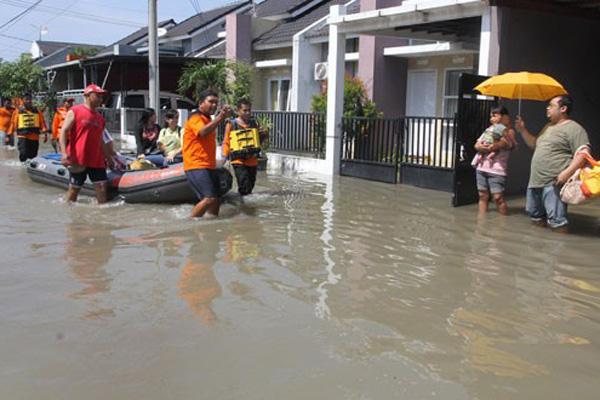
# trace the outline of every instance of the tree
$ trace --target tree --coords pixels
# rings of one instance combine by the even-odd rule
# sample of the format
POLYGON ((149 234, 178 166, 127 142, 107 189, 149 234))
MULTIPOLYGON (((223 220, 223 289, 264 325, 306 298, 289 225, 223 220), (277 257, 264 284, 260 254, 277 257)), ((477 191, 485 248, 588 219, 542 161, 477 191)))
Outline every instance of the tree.
POLYGON ((25 92, 39 92, 47 90, 47 84, 44 78, 44 70, 38 65, 33 63, 30 53, 23 53, 18 59, 12 62, 2 62, 0 65, 0 92, 3 97, 15 98, 20 96, 25 92))
POLYGON ((247 99, 251 101, 251 89, 255 74, 255 69, 251 64, 241 61, 228 61, 226 64, 226 68, 228 72, 228 78, 225 85, 224 99, 227 104, 234 105, 241 99, 247 99))
POLYGON ((184 65, 181 76, 178 82, 178 91, 184 96, 190 89, 194 100, 198 101, 198 96, 202 91, 211 88, 223 93, 227 78, 225 66, 225 61, 220 60, 204 63, 194 62, 190 62, 184 65))
POLYGON ((87 57, 95 55, 99 50, 99 49, 94 47, 86 50, 82 47, 78 46, 69 54, 74 55, 83 56, 87 57))
POLYGON ((178 89, 181 94, 185 94, 192 89, 194 100, 198 100, 198 96, 201 91, 208 89, 214 89, 218 91, 223 102, 230 104, 234 104, 241 98, 251 99, 251 86, 255 73, 255 69, 250 64, 239 61, 231 61, 219 60, 205 63, 191 62, 185 65, 178 83, 178 89))
MULTIPOLYGON (((345 77, 344 84, 344 99, 343 116, 370 117, 378 117, 382 114, 378 111, 375 103, 367 97, 364 85, 360 79, 345 77)), ((324 92, 318 95, 314 95, 312 99, 311 111, 315 113, 326 113, 327 105, 327 94, 326 90, 324 92)))

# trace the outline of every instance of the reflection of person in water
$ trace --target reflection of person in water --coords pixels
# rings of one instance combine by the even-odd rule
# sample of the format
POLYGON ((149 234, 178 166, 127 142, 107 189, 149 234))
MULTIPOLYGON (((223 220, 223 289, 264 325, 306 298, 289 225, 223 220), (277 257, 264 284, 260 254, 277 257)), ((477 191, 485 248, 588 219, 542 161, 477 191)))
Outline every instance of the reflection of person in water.
POLYGON ((66 258, 77 280, 81 283, 87 286, 80 292, 72 294, 76 296, 92 295, 108 291, 112 280, 109 274, 103 268, 109 260, 116 243, 116 238, 111 234, 110 230, 95 225, 83 220, 75 220, 67 226, 67 234, 72 238, 66 245, 66 258))
POLYGON ((198 229, 199 238, 191 247, 189 253, 188 260, 182 271, 180 279, 177 285, 180 289, 178 294, 182 298, 188 301, 190 307, 196 315, 203 317, 207 321, 213 321, 217 319, 216 315, 211 306, 212 301, 221 295, 221 287, 215 276, 213 266, 216 261, 221 241, 213 232, 206 234, 198 229))

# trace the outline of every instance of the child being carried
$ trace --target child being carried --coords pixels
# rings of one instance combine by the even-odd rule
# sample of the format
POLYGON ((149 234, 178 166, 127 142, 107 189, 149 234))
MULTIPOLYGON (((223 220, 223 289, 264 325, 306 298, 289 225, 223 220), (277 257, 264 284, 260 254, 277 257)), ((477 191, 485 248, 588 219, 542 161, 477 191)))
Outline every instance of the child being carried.
MULTIPOLYGON (((491 145, 499 142, 502 138, 507 128, 506 126, 500 123, 496 123, 487 128, 479 138, 477 141, 485 145, 491 145)), ((486 158, 492 163, 495 156, 497 152, 491 152, 487 153, 478 152, 473 159, 471 165, 474 167, 476 167, 484 162, 486 158)))

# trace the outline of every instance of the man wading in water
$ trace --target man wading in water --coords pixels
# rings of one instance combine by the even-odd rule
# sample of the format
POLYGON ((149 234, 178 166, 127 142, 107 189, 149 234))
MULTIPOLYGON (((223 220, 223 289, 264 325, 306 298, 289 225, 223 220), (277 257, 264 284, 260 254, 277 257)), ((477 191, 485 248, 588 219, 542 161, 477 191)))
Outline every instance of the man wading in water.
POLYGON ((196 204, 191 213, 191 217, 202 217, 207 211, 210 215, 218 216, 221 201, 219 191, 220 185, 219 176, 216 170, 216 128, 220 122, 230 117, 231 109, 225 105, 215 119, 211 120, 211 116, 215 114, 219 100, 218 93, 212 90, 205 90, 198 95, 199 103, 198 112, 193 114, 185 124, 182 150, 184 162, 184 169, 189 182, 200 201, 196 204))
POLYGON ((59 140, 61 152, 61 163, 68 167, 70 175, 69 186, 66 197, 66 202, 75 202, 82 187, 88 175, 94 186, 95 196, 99 205, 106 202, 107 177, 105 159, 112 160, 104 143, 102 137, 105 126, 105 120, 97 110, 107 92, 94 83, 85 88, 84 95, 86 100, 84 104, 73 107, 68 111, 60 133, 59 140))

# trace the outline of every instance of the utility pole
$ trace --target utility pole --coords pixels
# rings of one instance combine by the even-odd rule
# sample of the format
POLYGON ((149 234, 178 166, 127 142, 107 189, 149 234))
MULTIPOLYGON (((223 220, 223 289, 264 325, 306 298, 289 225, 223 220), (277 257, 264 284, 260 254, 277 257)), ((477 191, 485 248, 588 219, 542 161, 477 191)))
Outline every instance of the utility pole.
POLYGON ((158 112, 159 104, 159 93, 160 89, 159 70, 158 40, 157 25, 157 0, 148 0, 149 17, 148 24, 149 46, 148 44, 149 52, 149 106, 158 112))

